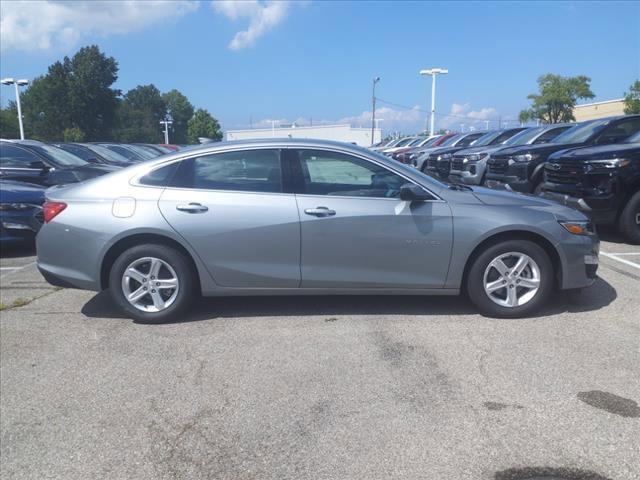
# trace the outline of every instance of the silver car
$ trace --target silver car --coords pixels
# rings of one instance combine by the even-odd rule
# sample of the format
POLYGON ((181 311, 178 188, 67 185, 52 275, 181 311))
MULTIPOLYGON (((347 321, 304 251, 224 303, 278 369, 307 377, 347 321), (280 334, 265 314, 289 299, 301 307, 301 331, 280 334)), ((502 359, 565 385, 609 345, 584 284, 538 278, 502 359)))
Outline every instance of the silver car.
POLYGON ((488 161, 492 154, 504 148, 515 146, 547 143, 576 124, 553 124, 525 129, 514 129, 503 131, 504 140, 499 143, 486 146, 473 147, 456 152, 452 157, 450 174, 448 180, 469 185, 481 185, 484 179, 488 161))
POLYGON ((543 306, 553 289, 578 289, 594 282, 598 260, 599 241, 586 217, 577 211, 540 198, 508 192, 444 184, 375 152, 352 145, 317 140, 271 139, 253 141, 209 144, 169 154, 81 184, 49 189, 44 207, 45 223, 37 237, 38 267, 48 281, 56 285, 99 291, 109 289, 114 302, 131 317, 143 321, 163 321, 180 318, 196 296, 362 294, 457 295, 464 290, 483 314, 501 317, 527 316, 543 306))

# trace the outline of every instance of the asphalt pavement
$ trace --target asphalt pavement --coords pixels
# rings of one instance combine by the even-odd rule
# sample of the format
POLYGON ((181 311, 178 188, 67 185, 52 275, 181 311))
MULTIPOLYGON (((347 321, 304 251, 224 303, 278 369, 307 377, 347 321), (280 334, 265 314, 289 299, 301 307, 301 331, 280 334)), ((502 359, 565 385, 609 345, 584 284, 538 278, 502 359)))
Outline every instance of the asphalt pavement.
POLYGON ((548 478, 631 480, 640 478, 640 247, 626 245, 611 234, 603 241, 599 280, 584 292, 556 295, 540 316, 521 320, 499 320, 481 317, 463 297, 290 297, 207 299, 197 303, 191 316, 163 326, 139 324, 120 316, 106 294, 50 288, 36 272, 32 251, 4 252, 0 264, 1 297, 4 309, 0 314, 0 471, 3 479, 55 478, 164 479, 515 479, 548 478))

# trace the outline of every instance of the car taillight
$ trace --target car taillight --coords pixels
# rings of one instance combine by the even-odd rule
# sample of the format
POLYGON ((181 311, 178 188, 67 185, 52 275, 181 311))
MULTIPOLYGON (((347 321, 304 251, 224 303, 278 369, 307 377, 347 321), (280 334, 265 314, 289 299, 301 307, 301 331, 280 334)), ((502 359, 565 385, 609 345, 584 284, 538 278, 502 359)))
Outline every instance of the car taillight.
POLYGON ((54 219, 55 217, 67 207, 67 204, 62 202, 45 202, 43 205, 43 212, 44 222, 47 223, 54 219))

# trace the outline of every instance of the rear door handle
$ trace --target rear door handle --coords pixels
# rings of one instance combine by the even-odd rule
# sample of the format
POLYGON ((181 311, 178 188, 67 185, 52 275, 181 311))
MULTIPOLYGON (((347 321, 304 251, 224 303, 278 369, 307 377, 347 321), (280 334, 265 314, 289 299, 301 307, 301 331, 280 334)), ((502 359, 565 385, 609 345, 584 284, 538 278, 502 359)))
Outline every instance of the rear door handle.
POLYGON ((193 202, 188 204, 180 204, 175 207, 179 211, 190 213, 203 213, 208 211, 208 207, 198 203, 193 202))
POLYGON ((318 217, 323 217, 334 216, 337 212, 326 207, 321 206, 319 207, 306 209, 304 210, 305 214, 318 217))

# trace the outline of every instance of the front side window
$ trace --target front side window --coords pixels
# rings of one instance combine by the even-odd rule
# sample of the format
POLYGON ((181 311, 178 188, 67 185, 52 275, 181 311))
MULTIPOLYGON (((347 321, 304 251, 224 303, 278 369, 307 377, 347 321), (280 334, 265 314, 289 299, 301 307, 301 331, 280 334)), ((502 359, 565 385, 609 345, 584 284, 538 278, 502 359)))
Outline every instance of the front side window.
POLYGON ((573 127, 568 125, 561 127, 548 129, 534 141, 534 144, 548 143, 552 141, 562 133, 567 130, 573 127))
POLYGON ((209 154, 182 161, 171 183, 172 187, 212 190, 227 190, 234 191, 282 193, 282 176, 280 162, 280 152, 276 149, 259 149, 209 154))
POLYGON ((400 187, 407 182, 404 178, 372 162, 350 155, 338 152, 319 150, 298 150, 300 176, 302 177, 302 184, 299 189, 301 193, 316 195, 347 196, 385 198, 399 198, 400 187))
POLYGON ((0 168, 33 168, 30 163, 40 161, 35 155, 28 151, 12 145, 3 144, 0 145, 0 168))

